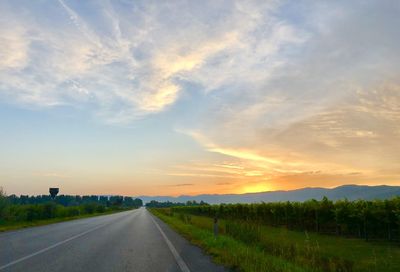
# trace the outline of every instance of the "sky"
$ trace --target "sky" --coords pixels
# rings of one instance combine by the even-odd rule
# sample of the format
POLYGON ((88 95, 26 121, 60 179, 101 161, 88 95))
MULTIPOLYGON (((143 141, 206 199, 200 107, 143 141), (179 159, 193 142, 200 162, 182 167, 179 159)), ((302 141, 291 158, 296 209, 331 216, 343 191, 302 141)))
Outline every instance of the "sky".
POLYGON ((60 187, 60 194, 178 195, 240 193, 313 187, 333 187, 345 184, 400 185, 400 1, 230 1, 150 1, 6 0, 0 2, 0 186, 9 194, 48 194, 48 187, 60 187))

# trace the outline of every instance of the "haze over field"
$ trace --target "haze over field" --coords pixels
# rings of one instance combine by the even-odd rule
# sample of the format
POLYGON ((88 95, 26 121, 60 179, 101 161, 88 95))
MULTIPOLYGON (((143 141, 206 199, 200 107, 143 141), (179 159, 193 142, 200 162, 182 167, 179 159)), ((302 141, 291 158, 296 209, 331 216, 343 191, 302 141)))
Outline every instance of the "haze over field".
POLYGON ((400 40, 400 1, 99 1, 0 1, 0 185, 10 194, 46 194, 49 187, 60 187, 63 194, 177 195, 242 193, 310 187, 335 187, 345 184, 400 185, 400 40))

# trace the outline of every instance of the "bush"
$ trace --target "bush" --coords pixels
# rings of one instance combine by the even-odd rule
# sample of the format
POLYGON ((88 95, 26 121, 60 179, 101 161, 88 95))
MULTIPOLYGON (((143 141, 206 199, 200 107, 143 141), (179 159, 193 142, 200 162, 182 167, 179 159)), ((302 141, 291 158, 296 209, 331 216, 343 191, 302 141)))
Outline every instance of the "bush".
POLYGON ((78 216, 80 215, 80 211, 78 207, 68 207, 67 211, 68 211, 67 213, 69 217, 78 216))
MULTIPOLYGON (((102 213, 106 212, 107 210, 105 206, 94 203, 89 203, 79 206, 64 207, 64 206, 55 204, 54 202, 49 202, 44 204, 24 205, 6 205, 6 209, 2 209, 2 216, 0 219, 0 224, 15 222, 22 222, 26 221, 30 222, 39 220, 43 220, 57 218, 73 217, 85 214, 102 213), (6 210, 7 213, 3 212, 6 210)), ((1 203, 1 197, 0 200, 1 203)))
POLYGON ((98 207, 98 205, 94 203, 88 203, 83 205, 83 209, 84 213, 89 214, 94 214, 92 213, 96 212, 96 210, 98 207))
POLYGON ((57 205, 55 203, 51 202, 42 205, 42 218, 40 219, 48 219, 55 218, 56 216, 57 205))
POLYGON ((105 206, 101 205, 98 205, 96 209, 96 212, 100 213, 104 213, 106 210, 105 206))

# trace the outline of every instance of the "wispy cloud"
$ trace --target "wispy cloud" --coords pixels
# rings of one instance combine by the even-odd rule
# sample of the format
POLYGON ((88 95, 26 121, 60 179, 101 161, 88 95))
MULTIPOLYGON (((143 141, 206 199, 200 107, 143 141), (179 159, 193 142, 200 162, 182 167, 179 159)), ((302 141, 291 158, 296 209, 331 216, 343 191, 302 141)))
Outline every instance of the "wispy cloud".
MULTIPOLYGON (((400 105, 398 85, 385 84, 369 91, 358 92, 315 115, 293 123, 258 130, 259 135, 254 137, 250 141, 245 137, 246 131, 233 133, 229 130, 224 131, 235 136, 235 142, 231 143, 225 140, 225 134, 216 135, 209 127, 207 131, 179 131, 190 136, 203 146, 205 150, 226 156, 224 162, 231 158, 230 163, 196 165, 191 164, 186 166, 186 170, 191 173, 202 170, 205 174, 219 171, 233 173, 237 176, 257 178, 258 180, 267 179, 270 184, 277 184, 284 183, 286 187, 291 186, 297 187, 301 184, 317 184, 319 180, 325 183, 330 182, 331 186, 347 183, 361 182, 370 183, 383 178, 380 173, 383 169, 389 169, 393 176, 385 176, 388 182, 398 180, 398 162, 400 152, 398 143, 400 126, 400 105), (218 146, 218 142, 228 142, 225 146, 218 146), (203 134, 213 136, 213 142, 203 134)), ((214 131, 220 131, 217 126, 214 131)))
POLYGON ((93 113, 107 121, 127 122, 148 114, 162 111, 176 102, 184 90, 185 81, 199 84, 206 90, 215 90, 224 86, 265 80, 273 69, 281 64, 283 60, 278 54, 282 47, 302 40, 291 26, 272 15, 277 3, 236 3, 214 4, 210 2, 200 6, 189 2, 171 4, 158 2, 134 3, 103 2, 95 4, 86 3, 84 10, 79 2, 62 0, 46 4, 47 10, 39 10, 31 3, 23 17, 21 11, 11 4, 3 3, 2 8, 0 51, 1 60, 0 91, 9 98, 23 104, 48 107, 63 104, 92 107, 93 113), (164 14, 178 14, 186 16, 173 16, 168 21, 164 14))
POLYGON ((180 187, 191 186, 195 185, 192 183, 182 183, 178 184, 168 185, 166 186, 175 187, 180 187))
POLYGON ((41 177, 56 178, 69 178, 69 176, 65 174, 61 173, 51 172, 36 172, 31 175, 41 177))

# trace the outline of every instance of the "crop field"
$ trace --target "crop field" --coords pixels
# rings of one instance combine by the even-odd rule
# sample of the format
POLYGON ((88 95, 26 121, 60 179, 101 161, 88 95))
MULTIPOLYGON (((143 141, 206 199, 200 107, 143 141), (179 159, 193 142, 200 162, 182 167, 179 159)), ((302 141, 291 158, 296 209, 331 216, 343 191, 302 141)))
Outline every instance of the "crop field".
POLYGON ((395 199, 386 201, 358 201, 354 202, 342 201, 334 203, 326 199, 307 203, 275 203, 243 205, 244 204, 183 207, 152 209, 152 212, 178 231, 213 255, 217 261, 241 271, 395 271, 400 271, 400 247, 397 241, 398 225, 397 217, 399 200, 395 199), (214 217, 218 217, 218 237, 214 238, 214 217), (302 215, 301 220, 296 218, 296 214, 302 215), (291 213, 288 212, 288 207, 292 208, 291 213), (314 207, 313 213, 310 207, 314 207))

